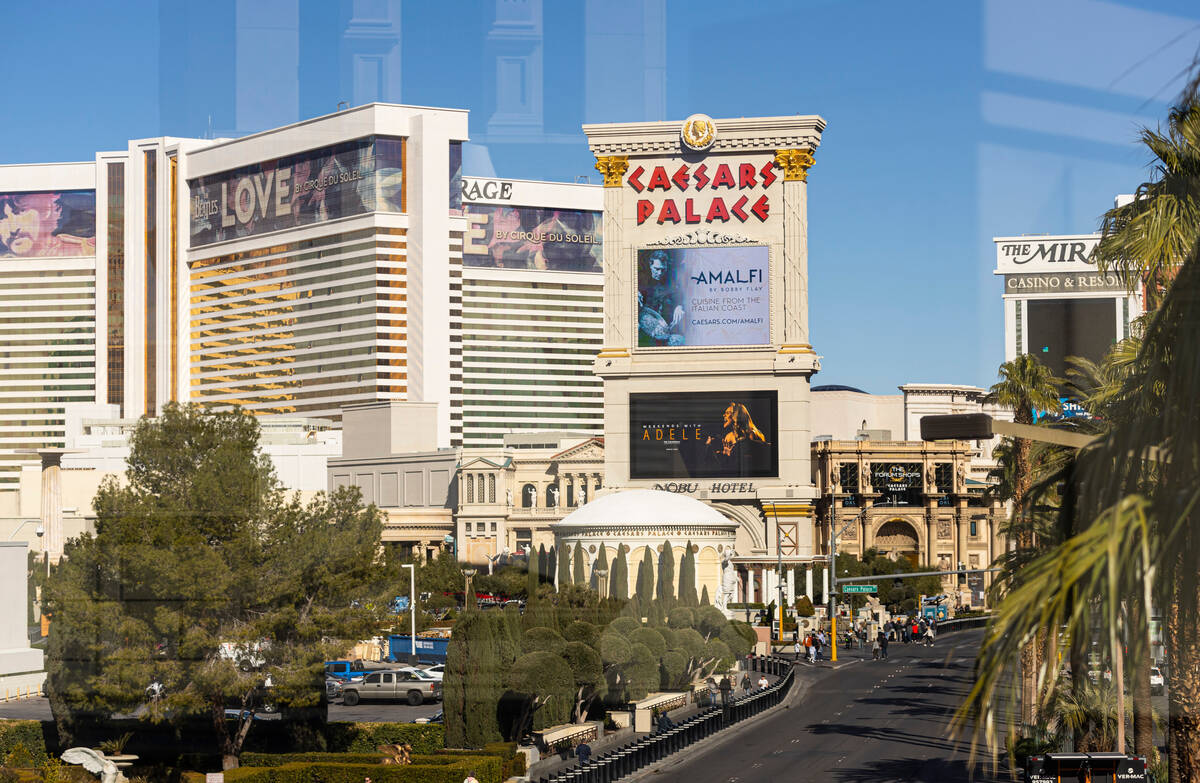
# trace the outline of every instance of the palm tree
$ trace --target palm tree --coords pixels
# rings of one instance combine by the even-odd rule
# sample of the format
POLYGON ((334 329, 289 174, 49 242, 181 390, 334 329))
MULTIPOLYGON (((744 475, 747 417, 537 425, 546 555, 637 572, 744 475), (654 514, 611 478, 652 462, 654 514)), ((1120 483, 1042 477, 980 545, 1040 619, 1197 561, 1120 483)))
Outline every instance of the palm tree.
POLYGON ((1147 309, 1155 309, 1167 287, 1200 234, 1200 103, 1188 102, 1170 110, 1166 131, 1141 129, 1141 140, 1154 156, 1151 179, 1138 187, 1132 202, 1108 211, 1103 218, 1100 241, 1093 256, 1102 270, 1123 273, 1131 288, 1140 280, 1145 283, 1147 309))
MULTIPOLYGON (((1048 368, 1030 354, 1023 354, 999 366, 1000 381, 990 388, 990 395, 996 402, 1013 410, 1015 423, 1033 425, 1035 410, 1060 411, 1059 389, 1064 382, 1054 377, 1048 368)), ((1027 501, 1034 479, 1031 463, 1032 441, 1026 438, 1014 438, 1005 453, 1011 458, 1011 470, 1014 530, 1018 553, 1023 554, 1033 552, 1036 543, 1031 526, 1024 524, 1028 519, 1027 501)), ((1035 676, 1038 665, 1037 648, 1031 641, 1022 652, 1022 719, 1027 726, 1037 723, 1035 676)))
MULTIPOLYGON (((1101 649, 1111 660, 1122 646, 1122 630, 1139 639, 1154 602, 1166 609, 1165 637, 1168 654, 1168 721, 1169 781, 1200 781, 1200 408, 1200 248, 1199 244, 1186 259, 1148 324, 1135 359, 1124 368, 1118 390, 1104 395, 1111 427, 1103 437, 1078 453, 1075 465, 1079 492, 1072 498, 1077 527, 1070 537, 1033 559, 997 607, 982 643, 976 666, 977 680, 958 719, 971 719, 994 751, 999 745, 1001 694, 1010 678, 1012 663, 1044 629, 1062 628, 1071 640, 1099 639, 1101 649)), ((1050 656, 1037 671, 1042 706, 1051 698, 1061 665, 1050 656)))

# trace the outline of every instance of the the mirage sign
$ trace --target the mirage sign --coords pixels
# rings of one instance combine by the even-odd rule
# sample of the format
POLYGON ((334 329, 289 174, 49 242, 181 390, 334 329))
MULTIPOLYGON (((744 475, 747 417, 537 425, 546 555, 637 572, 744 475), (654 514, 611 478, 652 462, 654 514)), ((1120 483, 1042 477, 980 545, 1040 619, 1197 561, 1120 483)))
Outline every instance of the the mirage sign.
POLYGON ((1096 268, 1091 256, 1099 240, 1099 235, 1070 235, 1064 236, 1007 237, 994 239, 997 251, 997 263, 996 274, 1008 274, 1054 272, 1094 272, 1096 268))

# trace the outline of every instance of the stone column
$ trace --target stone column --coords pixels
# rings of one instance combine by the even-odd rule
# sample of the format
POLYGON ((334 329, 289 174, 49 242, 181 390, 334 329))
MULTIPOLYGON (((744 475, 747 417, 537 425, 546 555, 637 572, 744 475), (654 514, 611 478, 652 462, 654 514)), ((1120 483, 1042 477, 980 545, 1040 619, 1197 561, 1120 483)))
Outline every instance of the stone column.
POLYGON ((38 452, 41 459, 41 520, 44 532, 43 541, 43 551, 48 554, 51 561, 57 563, 62 556, 64 548, 64 539, 61 478, 61 461, 64 451, 53 449, 43 449, 38 452))
POLYGON ((924 563, 931 566, 936 564, 936 557, 935 553, 936 547, 936 506, 932 506, 927 509, 925 524, 926 529, 925 544, 925 554, 924 563))
POLYGON ((814 597, 813 588, 813 566, 811 563, 805 567, 805 594, 811 601, 814 597))
POLYGON ((754 603, 756 599, 755 581, 756 575, 756 569, 751 566, 747 566, 747 594, 748 592, 746 603, 754 603))
POLYGON ((782 277, 783 289, 783 332, 781 342, 785 348, 811 350, 808 325, 807 224, 807 172, 814 162, 811 149, 781 149, 776 151, 775 164, 784 170, 784 194, 785 228, 782 277))
POLYGON ((785 591, 785 599, 789 607, 793 607, 796 601, 795 580, 795 569, 790 567, 787 570, 787 575, 785 591))
POLYGON ((621 209, 623 176, 628 169, 628 156, 598 156, 595 168, 603 175, 604 193, 603 249, 606 274, 604 313, 605 317, 604 348, 600 355, 617 356, 629 356, 627 346, 632 344, 629 329, 631 304, 626 295, 632 288, 633 283, 627 279, 630 274, 626 258, 621 209))

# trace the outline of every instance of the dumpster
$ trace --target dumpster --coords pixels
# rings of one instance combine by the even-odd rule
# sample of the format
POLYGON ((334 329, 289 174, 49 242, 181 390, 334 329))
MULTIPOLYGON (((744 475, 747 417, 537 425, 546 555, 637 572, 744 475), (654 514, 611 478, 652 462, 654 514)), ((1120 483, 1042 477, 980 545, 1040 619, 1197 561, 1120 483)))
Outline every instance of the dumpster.
MULTIPOLYGON (((445 663, 447 649, 449 641, 448 637, 423 636, 419 634, 416 638, 416 652, 419 663, 445 663)), ((394 634, 389 636, 389 658, 394 661, 406 661, 411 652, 411 636, 407 634, 394 634)))

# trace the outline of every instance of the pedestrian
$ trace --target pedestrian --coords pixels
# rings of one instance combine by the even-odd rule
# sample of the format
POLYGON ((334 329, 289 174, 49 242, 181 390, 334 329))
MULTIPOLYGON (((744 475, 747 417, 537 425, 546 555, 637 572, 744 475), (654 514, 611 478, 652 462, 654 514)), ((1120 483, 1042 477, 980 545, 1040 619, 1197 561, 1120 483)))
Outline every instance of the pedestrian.
POLYGON ((478 783, 473 771, 470 771, 462 783, 478 783))
POLYGON ((757 684, 759 689, 764 689, 770 685, 765 673, 760 675, 760 677, 757 682, 757 684))
POLYGON ((592 753, 592 749, 586 740, 577 745, 575 752, 580 765, 582 766, 588 764, 592 753))
POLYGON ((665 711, 658 714, 657 723, 657 728, 660 733, 664 733, 669 731, 674 728, 676 724, 669 717, 665 711))
POLYGON ((752 686, 750 678, 748 672, 745 672, 741 680, 741 689, 745 692, 749 692, 752 686))
POLYGON ((816 656, 819 661, 821 658, 821 653, 824 648, 828 646, 828 638, 823 629, 818 631, 817 638, 817 647, 816 656))
POLYGON ((872 646, 873 660, 879 660, 880 656, 880 643, 878 637, 873 640, 872 646))
POLYGON ((886 633, 881 630, 878 636, 877 641, 880 647, 881 657, 883 660, 887 660, 887 655, 888 639, 886 633))
POLYGON ((799 633, 798 629, 793 631, 793 639, 794 653, 796 660, 799 660, 801 648, 799 633))
POLYGON ((718 685, 714 677, 710 676, 706 679, 706 684, 708 689, 709 705, 712 706, 716 704, 716 695, 718 691, 718 685))
POLYGON ((910 632, 911 631, 912 638, 917 639, 919 631, 919 626, 918 622, 915 618, 911 624, 910 632))
POLYGON ((811 632, 806 634, 804 639, 805 657, 808 662, 811 663, 815 662, 815 646, 814 648, 815 641, 814 636, 811 632))
POLYGON ((720 681, 719 686, 723 706, 727 705, 729 700, 730 695, 733 688, 732 683, 727 673, 720 681))
POLYGON ((924 639, 927 647, 932 647, 934 642, 935 633, 932 624, 926 630, 924 639))

